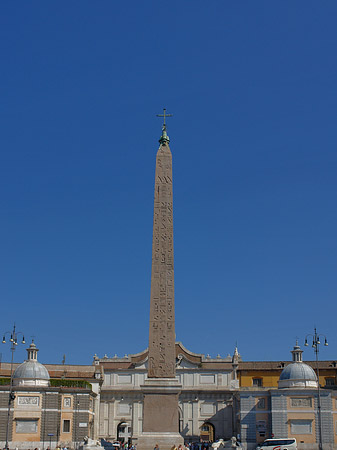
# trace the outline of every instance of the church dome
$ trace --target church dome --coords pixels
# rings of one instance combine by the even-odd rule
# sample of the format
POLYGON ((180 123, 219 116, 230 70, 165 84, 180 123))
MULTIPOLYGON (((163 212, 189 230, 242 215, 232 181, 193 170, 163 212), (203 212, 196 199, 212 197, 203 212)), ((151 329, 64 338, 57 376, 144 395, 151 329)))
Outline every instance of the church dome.
POLYGON ((293 356, 293 362, 284 368, 280 376, 278 384, 280 388, 307 388, 305 387, 313 388, 317 388, 317 377, 314 370, 307 364, 303 363, 302 358, 302 351, 297 343, 296 344, 292 352, 293 356))
POLYGON ((48 371, 42 364, 37 361, 37 354, 38 350, 35 345, 33 340, 30 346, 27 350, 28 354, 28 359, 18 366, 14 372, 13 377, 13 384, 17 386, 18 385, 31 386, 49 386, 49 382, 50 378, 48 371))

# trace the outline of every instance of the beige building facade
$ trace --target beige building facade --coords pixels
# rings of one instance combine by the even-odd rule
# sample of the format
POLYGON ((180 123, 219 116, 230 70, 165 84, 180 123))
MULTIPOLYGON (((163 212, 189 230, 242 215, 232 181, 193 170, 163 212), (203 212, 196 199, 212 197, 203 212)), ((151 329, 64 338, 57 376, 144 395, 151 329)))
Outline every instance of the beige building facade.
POLYGON ((99 396, 101 377, 96 366, 78 366, 52 365, 44 366, 37 361, 37 346, 33 342, 27 350, 28 358, 21 364, 14 364, 12 373, 11 364, 1 363, 0 408, 0 445, 5 448, 7 438, 10 448, 26 449, 31 448, 47 449, 47 447, 54 448, 58 445, 76 448, 86 435, 93 438, 98 432, 95 418, 99 409, 99 396), (13 374, 11 387, 11 373, 13 374))
MULTIPOLYGON (((214 440, 224 437, 230 439, 235 429, 237 406, 235 394, 239 387, 235 369, 236 365, 235 358, 229 356, 223 359, 219 356, 215 359, 188 351, 181 343, 176 343, 176 378, 181 388, 178 401, 178 423, 179 430, 185 441, 214 440)), ((100 414, 99 437, 108 441, 123 440, 137 443, 139 436, 143 430, 143 408, 144 388, 147 377, 148 359, 148 350, 141 353, 120 358, 116 357, 95 358, 95 364, 102 368, 104 379, 101 389, 100 400, 100 414)))

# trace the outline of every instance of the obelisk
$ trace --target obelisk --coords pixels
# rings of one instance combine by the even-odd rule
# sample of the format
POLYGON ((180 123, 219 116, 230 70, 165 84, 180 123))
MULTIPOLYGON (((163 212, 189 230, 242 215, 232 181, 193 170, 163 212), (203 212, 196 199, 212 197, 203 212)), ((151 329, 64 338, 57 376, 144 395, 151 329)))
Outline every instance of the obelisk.
POLYGON ((164 108, 164 121, 160 143, 156 158, 153 233, 150 314, 148 368, 148 376, 142 387, 144 392, 143 415, 143 431, 139 438, 137 450, 152 450, 157 443, 161 450, 169 450, 173 445, 183 444, 183 439, 179 432, 178 398, 181 388, 175 376, 175 365, 176 361, 175 348, 174 280, 173 241, 173 203, 172 180, 172 159, 166 127, 166 111, 164 108))

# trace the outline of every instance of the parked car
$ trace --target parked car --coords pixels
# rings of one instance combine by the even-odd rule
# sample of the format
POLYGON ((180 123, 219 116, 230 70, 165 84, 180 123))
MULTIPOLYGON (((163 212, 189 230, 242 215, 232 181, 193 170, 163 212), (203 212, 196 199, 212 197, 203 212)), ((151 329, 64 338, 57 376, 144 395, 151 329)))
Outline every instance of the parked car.
POLYGON ((286 438, 282 439, 269 439, 265 440, 262 444, 256 447, 256 450, 297 450, 297 444, 296 439, 293 439, 286 438))

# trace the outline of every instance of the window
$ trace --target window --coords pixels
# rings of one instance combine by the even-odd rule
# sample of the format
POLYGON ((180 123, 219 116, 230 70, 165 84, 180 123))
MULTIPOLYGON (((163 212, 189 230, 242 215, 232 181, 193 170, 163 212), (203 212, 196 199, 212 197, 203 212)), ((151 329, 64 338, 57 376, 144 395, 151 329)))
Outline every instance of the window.
POLYGON ((284 446, 290 446, 290 445, 295 443, 295 439, 270 439, 272 440, 267 439, 263 444, 263 447, 267 447, 284 446))
POLYGON ((310 420, 291 420, 290 422, 291 430, 291 434, 297 434, 301 435, 308 434, 312 434, 312 421, 310 420))
POLYGON ((254 387, 261 387, 263 386, 263 382, 262 378, 253 378, 252 383, 254 387))
POLYGON ((63 432, 65 433, 69 433, 70 431, 70 420, 63 420, 63 432))
POLYGON ((266 421, 264 420, 258 420, 256 425, 257 427, 257 432, 258 432, 260 437, 265 437, 266 433, 266 421))
POLYGON ((38 420, 36 419, 17 419, 16 422, 16 433, 37 433, 38 429, 38 420))
POLYGON ((265 400, 267 399, 264 398, 259 398, 257 401, 257 409, 264 409, 266 408, 266 404, 265 400))
POLYGON ((335 384, 335 378, 331 377, 327 377, 326 379, 325 377, 325 382, 326 386, 334 386, 335 384))

